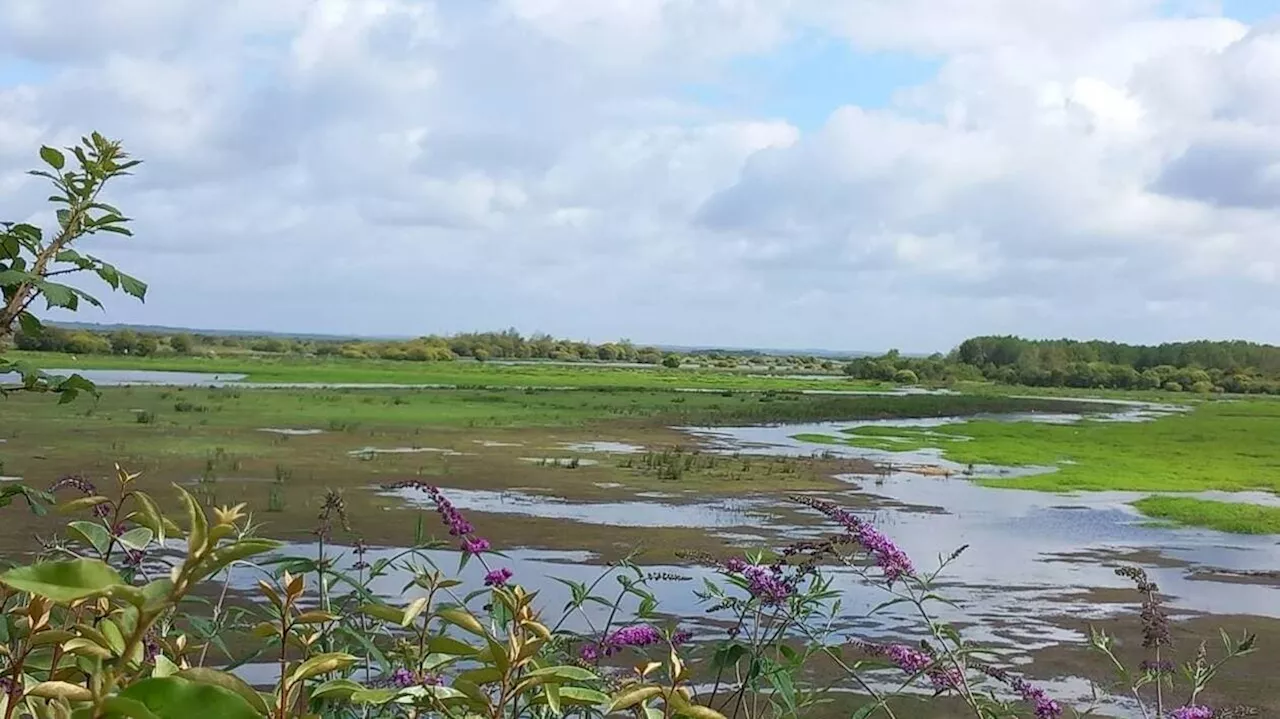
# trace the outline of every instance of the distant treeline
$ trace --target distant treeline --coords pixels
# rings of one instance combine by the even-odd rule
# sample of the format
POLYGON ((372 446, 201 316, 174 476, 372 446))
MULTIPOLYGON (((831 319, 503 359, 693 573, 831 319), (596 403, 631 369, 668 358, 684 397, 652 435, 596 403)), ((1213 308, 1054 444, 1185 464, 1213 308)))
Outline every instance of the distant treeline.
POLYGON ((851 377, 913 383, 985 379, 1006 384, 1045 387, 1133 389, 1162 389, 1170 391, 1253 393, 1280 394, 1280 347, 1240 341, 1200 341, 1144 346, 1099 341, 1033 340, 1010 336, 988 336, 968 339, 948 355, 936 354, 926 358, 903 357, 894 351, 879 357, 858 358, 849 363, 845 370, 851 377))
POLYGON ((768 356, 753 350, 694 350, 681 355, 650 346, 638 346, 626 339, 599 344, 554 338, 543 333, 525 337, 515 330, 424 337, 407 340, 334 340, 272 336, 220 335, 193 333, 154 333, 123 329, 101 331, 79 328, 71 329, 48 325, 38 334, 17 333, 14 344, 18 349, 79 354, 108 354, 142 356, 172 355, 213 356, 250 352, 271 354, 411 361, 451 361, 464 358, 479 360, 529 360, 622 362, 674 366, 687 362, 720 367, 783 365, 838 372, 841 365, 831 360, 805 356, 768 356))

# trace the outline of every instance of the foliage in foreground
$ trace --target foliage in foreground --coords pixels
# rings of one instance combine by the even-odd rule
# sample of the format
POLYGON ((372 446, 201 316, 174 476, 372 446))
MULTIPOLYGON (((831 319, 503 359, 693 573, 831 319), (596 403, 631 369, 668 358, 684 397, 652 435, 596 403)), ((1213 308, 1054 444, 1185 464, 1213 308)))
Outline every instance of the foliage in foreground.
MULTIPOLYGON (((120 471, 114 490, 107 493, 80 477, 64 478, 51 491, 78 493, 57 509, 90 517, 69 522, 67 539, 47 543, 37 560, 0 574, 0 717, 173 719, 192 717, 534 717, 630 715, 638 719, 809 716, 856 690, 867 698, 852 716, 911 716, 900 702, 950 698, 976 717, 1058 717, 1091 713, 1068 708, 999 664, 998 658, 935 617, 938 575, 961 551, 941 559, 938 569, 922 573, 892 541, 864 520, 831 504, 798 496, 794 500, 828 516, 838 531, 828 537, 797 542, 775 555, 728 559, 695 556, 719 578, 693 590, 725 634, 695 640, 678 622, 661 619, 651 583, 684 578, 648 575, 628 562, 605 570, 590 584, 560 579, 572 598, 558 612, 523 587, 502 558, 437 488, 414 481, 396 486, 428 493, 452 539, 458 572, 445 574, 433 560, 444 546, 430 541, 374 560, 357 537, 352 550, 335 550, 333 533, 349 530, 341 495, 328 493, 317 521, 315 551, 292 557, 276 542, 259 537, 242 506, 207 510, 184 489, 174 486, 186 512, 181 527, 133 482, 136 476, 120 471), (902 611, 918 620, 917 642, 887 644, 840 636, 837 623, 847 618, 831 566, 885 592, 887 600, 871 612, 902 611), (230 671, 253 660, 275 666, 271 688, 253 687, 230 671), (470 587, 459 578, 471 561, 484 565, 483 586, 470 587), (393 601, 372 591, 397 576, 407 579, 393 601)), ((1142 591, 1144 636, 1151 657, 1135 669, 1114 658, 1112 638, 1095 632, 1091 644, 1113 660, 1135 716, 1184 718, 1241 716, 1240 710, 1211 710, 1198 704, 1200 694, 1227 659, 1253 651, 1253 639, 1227 639, 1220 659, 1211 659, 1204 645, 1178 672, 1171 660, 1166 618, 1155 585, 1137 569, 1125 571, 1142 591)), ((21 487, 5 490, 4 503, 20 495, 41 512, 51 495, 21 487)))
POLYGON ((49 169, 32 170, 30 174, 48 179, 56 193, 48 198, 56 209, 57 229, 46 234, 40 227, 25 223, 0 222, 0 376, 13 371, 21 376, 21 389, 60 392, 62 401, 71 401, 79 391, 94 391, 93 385, 76 374, 66 378, 50 378, 28 363, 6 361, 2 355, 12 340, 16 327, 27 336, 40 334, 44 328, 31 309, 42 299, 46 309, 60 308, 76 311, 82 301, 101 308, 99 300, 85 291, 51 278, 90 272, 111 287, 143 300, 147 285, 95 256, 80 253, 77 247, 87 236, 102 232, 129 236, 128 219, 115 207, 101 200, 99 195, 110 180, 130 174, 128 170, 140 163, 129 158, 119 143, 107 139, 95 132, 67 151, 75 158, 75 166, 68 166, 67 153, 51 147, 41 147, 40 156, 49 169))

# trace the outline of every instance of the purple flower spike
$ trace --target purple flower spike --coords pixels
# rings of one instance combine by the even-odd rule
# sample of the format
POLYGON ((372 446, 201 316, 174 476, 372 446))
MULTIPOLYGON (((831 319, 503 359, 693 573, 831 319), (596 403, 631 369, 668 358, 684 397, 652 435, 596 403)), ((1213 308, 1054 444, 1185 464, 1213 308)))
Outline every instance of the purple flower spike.
POLYGON ((845 510, 832 503, 805 496, 792 496, 792 500, 815 509, 841 524, 846 529, 846 534, 870 554, 872 558, 881 569, 888 583, 892 584, 903 577, 913 575, 915 570, 909 556, 891 540, 866 522, 845 510))
POLYGON ((490 544, 487 539, 479 538, 469 538, 462 539, 461 546, 462 551, 468 554, 480 554, 490 549, 490 544))
POLYGON ((600 656, 600 646, 593 642, 582 646, 579 651, 579 655, 582 660, 589 663, 594 663, 598 661, 600 656))
POLYGON ((616 630, 606 639, 605 644, 614 647, 632 646, 633 647, 646 646, 660 642, 662 638, 657 629, 650 625, 634 625, 616 630))
POLYGON ((403 688, 414 685, 416 681, 414 674, 407 669, 403 668, 398 668, 392 673, 391 681, 395 686, 403 688))
POLYGON ((1214 715, 1214 710, 1208 706, 1200 705, 1192 705, 1188 706, 1184 706, 1174 710, 1171 714, 1171 719, 1211 719, 1214 715))
POLYGON ((506 585, 509 580, 513 577, 513 572, 509 569, 504 567, 492 570, 485 575, 484 582, 485 586, 496 587, 501 587, 506 585))
POLYGON ((77 475, 70 475, 59 480, 50 487, 50 492, 56 492, 63 489, 69 488, 77 490, 86 496, 91 496, 96 494, 96 488, 93 483, 77 475))

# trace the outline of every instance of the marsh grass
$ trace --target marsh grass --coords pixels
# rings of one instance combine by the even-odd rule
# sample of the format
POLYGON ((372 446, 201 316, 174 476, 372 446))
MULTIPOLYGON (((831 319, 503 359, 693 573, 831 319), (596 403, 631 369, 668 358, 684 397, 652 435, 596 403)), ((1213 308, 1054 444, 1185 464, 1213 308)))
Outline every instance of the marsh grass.
POLYGON ((1216 501, 1188 497, 1162 496, 1149 497, 1133 502, 1133 506, 1147 516, 1155 517, 1168 523, 1191 525, 1240 534, 1280 534, 1280 508, 1253 504, 1216 501))

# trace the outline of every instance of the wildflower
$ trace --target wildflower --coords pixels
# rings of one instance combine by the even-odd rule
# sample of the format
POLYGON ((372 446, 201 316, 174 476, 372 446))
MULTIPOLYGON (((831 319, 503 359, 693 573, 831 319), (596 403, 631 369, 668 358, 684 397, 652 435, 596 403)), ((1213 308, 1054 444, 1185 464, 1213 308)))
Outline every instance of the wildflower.
POLYGON ((509 569, 504 567, 492 570, 487 573, 484 578, 484 586, 497 587, 505 586, 508 581, 513 577, 513 572, 509 569))
POLYGON ((93 516, 100 519, 108 517, 112 514, 112 506, 110 502, 103 502, 93 506, 92 511, 93 516))
POLYGON ((139 568, 145 560, 145 552, 138 550, 127 549, 125 553, 124 564, 126 568, 133 569, 139 568))
POLYGON ((1010 681, 1010 685, 1024 700, 1033 706, 1036 719, 1056 719, 1061 716, 1063 710, 1058 702, 1048 697, 1042 688, 1033 686, 1020 677, 1015 677, 1010 681))
POLYGON ((634 625, 616 630, 606 638, 605 643, 611 649, 629 646, 637 647, 651 645, 659 642, 663 639, 657 629, 650 625, 634 625))
POLYGON ((677 646, 685 644, 691 641, 693 635, 691 631, 684 630, 678 631, 671 636, 671 643, 673 646, 677 646))
POLYGON ((891 540, 868 523, 832 503, 804 496, 793 496, 792 500, 816 509, 841 524, 850 538, 865 549, 881 569, 890 585, 902 577, 914 574, 914 567, 908 555, 891 540))
POLYGON ((774 605, 784 603, 793 592, 793 588, 781 577, 780 567, 764 567, 752 565, 745 568, 741 573, 748 583, 748 591, 766 605, 774 605))
POLYGON ((907 674, 914 676, 923 673, 928 677, 935 690, 939 693, 958 688, 963 680, 961 673, 955 667, 945 667, 937 665, 933 656, 926 652, 906 645, 898 644, 885 645, 862 642, 855 642, 855 646, 870 655, 885 658, 907 674))
POLYGON ((1208 706, 1200 705, 1190 705, 1176 708, 1170 715, 1171 719, 1211 719, 1214 715, 1214 710, 1208 706))
POLYGON ((1123 567, 1115 570, 1116 575, 1134 580, 1137 590, 1144 595, 1140 616, 1143 628, 1143 647, 1150 648, 1173 645, 1170 634, 1168 615, 1164 610, 1158 593, 1159 589, 1157 584, 1151 581, 1145 571, 1136 567, 1123 567))
POLYGON ((417 683, 414 674, 407 669, 403 668, 397 668, 393 673, 391 679, 391 683, 402 688, 411 686, 417 683))
POLYGON ((123 523, 115 523, 111 528, 111 535, 115 537, 120 537, 126 532, 125 527, 123 523))
POLYGON ((359 570, 367 569, 371 567, 369 563, 365 561, 365 556, 368 551, 368 547, 363 541, 362 537, 357 537, 354 546, 354 550, 357 560, 352 566, 352 569, 359 570))
POLYGON ((1063 709, 1058 702, 1048 697, 1044 690, 1031 684, 1021 677, 1010 676, 1005 670, 978 664, 974 664, 976 668, 991 677, 1007 684, 1025 701, 1033 706, 1036 719, 1057 719, 1062 715, 1063 709))
POLYGON ((490 549, 490 545, 487 539, 467 537, 462 540, 461 545, 462 551, 469 554, 480 554, 490 549))
POLYGON ((70 488, 80 491, 83 495, 88 496, 96 495, 96 486, 91 482, 78 475, 71 475, 62 478, 53 484, 50 488, 49 492, 56 492, 63 489, 70 488))
POLYGON ((597 643, 593 642, 582 645, 579 651, 579 655, 582 660, 590 663, 594 663, 598 661, 600 656, 600 648, 597 643))

